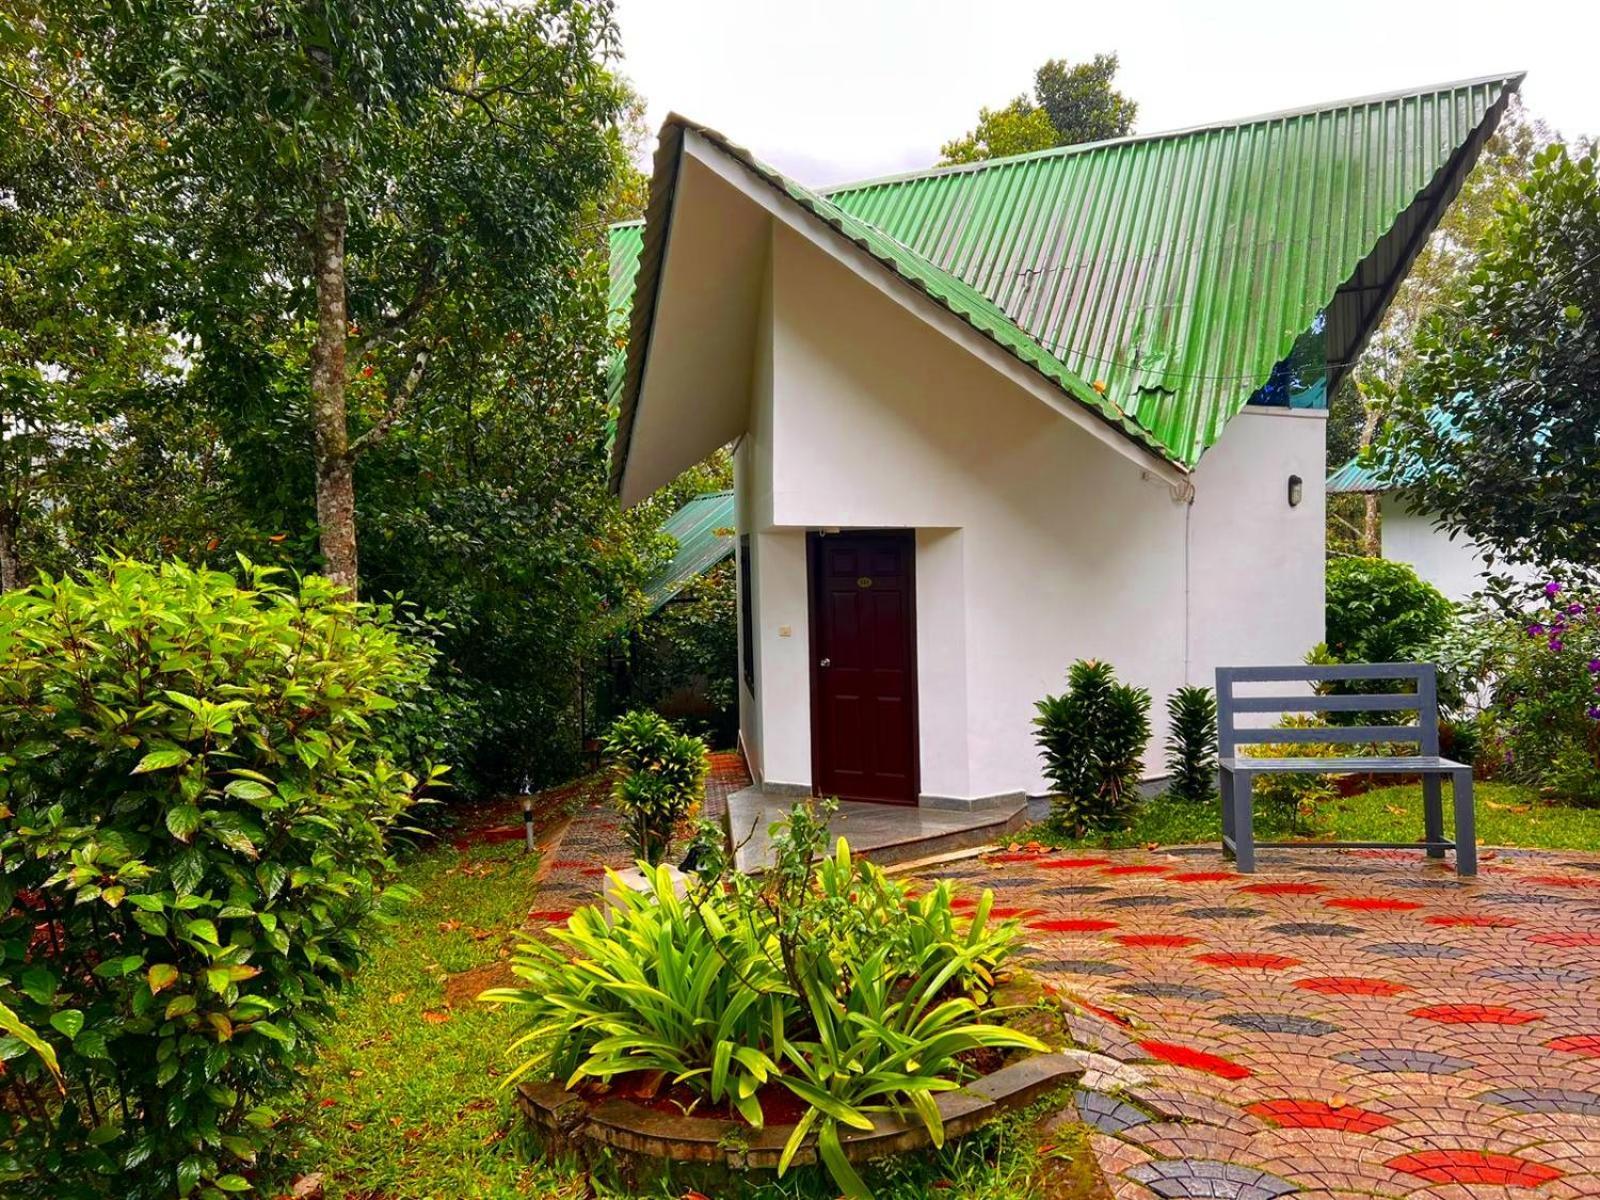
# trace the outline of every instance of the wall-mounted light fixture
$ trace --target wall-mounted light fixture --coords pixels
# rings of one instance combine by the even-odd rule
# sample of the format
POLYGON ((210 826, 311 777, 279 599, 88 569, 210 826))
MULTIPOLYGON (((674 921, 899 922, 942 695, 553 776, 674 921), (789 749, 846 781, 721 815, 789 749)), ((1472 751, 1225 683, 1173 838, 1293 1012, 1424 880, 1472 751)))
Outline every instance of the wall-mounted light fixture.
POLYGON ((1287 482, 1287 496, 1289 507, 1297 507, 1303 499, 1303 479, 1298 475, 1290 475, 1287 482))

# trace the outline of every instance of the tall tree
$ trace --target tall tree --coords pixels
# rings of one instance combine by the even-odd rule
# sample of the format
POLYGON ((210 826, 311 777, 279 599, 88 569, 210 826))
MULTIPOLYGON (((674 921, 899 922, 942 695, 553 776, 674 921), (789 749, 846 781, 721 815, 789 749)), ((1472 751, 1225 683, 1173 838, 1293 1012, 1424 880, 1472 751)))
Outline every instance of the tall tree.
POLYGON ((1414 511, 1435 513, 1443 527, 1485 546, 1492 560, 1532 566, 1571 578, 1600 581, 1600 324, 1600 164, 1590 155, 1575 157, 1559 143, 1539 151, 1530 177, 1500 203, 1485 233, 1483 249, 1454 308, 1431 315, 1416 338, 1416 362, 1406 376, 1373 451, 1379 471, 1390 477, 1416 478, 1405 494, 1414 511))
POLYGON ((1115 53, 1096 55, 1091 61, 1074 65, 1061 58, 1049 60, 1036 70, 1033 96, 1020 95, 1002 109, 981 108, 976 128, 941 147, 941 165, 951 165, 1124 136, 1132 131, 1138 104, 1112 86, 1120 61, 1115 53))
POLYGON ((1138 108, 1137 103, 1115 89, 1113 83, 1119 64, 1119 55, 1096 54, 1090 62, 1073 65, 1062 59, 1050 59, 1037 70, 1035 78, 1035 97, 1058 132, 1059 144, 1076 144, 1125 136, 1132 131, 1138 108))
POLYGON ((618 162, 613 122, 625 95, 603 64, 616 45, 610 0, 536 0, 514 7, 484 7, 461 0, 169 0, 141 3, 89 0, 51 8, 56 44, 63 57, 82 55, 113 101, 153 134, 139 170, 190 277, 167 297, 173 327, 200 349, 193 382, 223 407, 272 403, 282 424, 303 427, 311 443, 316 523, 322 570, 353 592, 358 585, 357 472, 359 462, 400 427, 450 399, 438 380, 457 377, 464 361, 495 352, 565 303, 583 251, 580 233, 618 162))

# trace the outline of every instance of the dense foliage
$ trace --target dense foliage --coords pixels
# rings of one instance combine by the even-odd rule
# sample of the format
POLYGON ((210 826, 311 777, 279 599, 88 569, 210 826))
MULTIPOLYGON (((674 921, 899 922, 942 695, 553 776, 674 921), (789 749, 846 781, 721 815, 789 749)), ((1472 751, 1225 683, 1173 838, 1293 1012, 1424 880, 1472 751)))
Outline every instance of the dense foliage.
POLYGON ((957 164, 1124 136, 1131 133, 1139 105, 1112 86, 1119 66, 1118 54, 1096 54, 1090 61, 1073 65, 1062 59, 1049 60, 1036 70, 1033 96, 1020 95, 1000 110, 981 108, 976 128, 941 147, 941 165, 957 164))
POLYGON ((614 711, 647 706, 669 717, 716 748, 733 747, 738 736, 735 562, 731 557, 685 585, 676 596, 630 629, 620 641, 600 704, 614 711))
POLYGON ((389 886, 389 836, 428 783, 393 760, 408 709, 427 677, 427 656, 403 641, 381 612, 355 607, 331 582, 311 576, 292 589, 273 582, 270 570, 242 564, 243 582, 213 571, 111 560, 87 580, 47 579, 0 601, 0 1001, 46 1035, 67 1080, 61 1097, 13 1043, 0 1042, 13 1099, 0 1116, 0 1177, 20 1196, 212 1197, 247 1189, 242 1176, 277 1117, 265 1103, 309 1061, 335 991, 364 956, 369 922, 405 898, 389 886))
POLYGON ((306 572, 331 570, 330 530, 353 572, 357 539, 364 595, 406 595, 440 651, 434 682, 459 795, 539 785, 571 774, 587 735, 603 649, 636 614, 638 586, 661 558, 658 505, 624 516, 605 489, 609 421, 604 370, 618 343, 607 317, 605 223, 638 201, 624 130, 633 98, 608 68, 616 37, 608 3, 550 0, 509 7, 431 0, 334 6, 292 1, 136 6, 27 4, 0 13, 0 390, 0 587, 87 566, 101 550, 227 568, 236 552, 306 572), (318 239, 335 216, 343 234, 338 273, 318 239), (343 488, 351 513, 329 512, 328 495, 343 488))
POLYGON ((654 875, 648 893, 623 892, 609 919, 593 908, 578 911, 551 942, 528 942, 515 961, 524 987, 491 991, 484 998, 526 1008, 529 1030, 517 1045, 535 1048, 517 1074, 538 1070, 570 1085, 585 1079, 610 1080, 636 1072, 659 1072, 760 1127, 762 1088, 783 1088, 808 1106, 783 1150, 781 1173, 814 1133, 817 1154, 846 1195, 870 1194, 840 1146, 839 1127, 870 1128, 873 1114, 912 1112, 942 1144, 943 1126, 932 1095, 959 1086, 959 1054, 978 1047, 1042 1049, 1035 1038, 984 1020, 984 1000, 1017 937, 1015 923, 990 926, 988 891, 970 915, 957 915, 948 882, 916 897, 871 865, 852 858, 842 838, 833 854, 818 861, 827 822, 799 808, 775 839, 776 863, 759 879, 730 871, 714 854, 686 898, 677 897, 666 871, 654 875))
POLYGON ((670 847, 675 831, 702 799, 708 763, 707 746, 697 737, 677 731, 665 718, 648 710, 636 710, 616 719, 603 740, 603 748, 616 774, 613 798, 620 813, 633 857, 658 866, 670 847))
POLYGON ((1448 600, 1432 585, 1421 579, 1409 564, 1381 558, 1347 558, 1330 561, 1326 573, 1325 624, 1327 650, 1333 661, 1348 664, 1412 661, 1419 650, 1449 626, 1453 611, 1448 600))
POLYGON ((1166 765, 1171 778, 1170 791, 1178 797, 1196 802, 1209 801, 1217 792, 1217 750, 1218 742, 1216 697, 1212 689, 1202 686, 1182 686, 1169 697, 1167 707, 1169 722, 1166 765))
POLYGON ((1151 732, 1149 719, 1150 695, 1145 689, 1119 683, 1109 663, 1079 660, 1070 667, 1067 692, 1037 702, 1036 739, 1044 755, 1046 776, 1053 790, 1053 821, 1082 835, 1086 830, 1111 828, 1123 823, 1136 796, 1143 754, 1151 732))
POLYGON ((1600 421, 1600 159, 1553 145, 1540 153, 1528 178, 1502 199, 1459 303, 1426 323, 1417 337, 1417 364, 1408 373, 1374 448, 1374 464, 1387 477, 1407 480, 1406 502, 1416 511, 1435 514, 1444 528, 1474 540, 1498 563, 1532 565, 1570 579, 1600 579, 1600 445, 1593 433, 1600 421))

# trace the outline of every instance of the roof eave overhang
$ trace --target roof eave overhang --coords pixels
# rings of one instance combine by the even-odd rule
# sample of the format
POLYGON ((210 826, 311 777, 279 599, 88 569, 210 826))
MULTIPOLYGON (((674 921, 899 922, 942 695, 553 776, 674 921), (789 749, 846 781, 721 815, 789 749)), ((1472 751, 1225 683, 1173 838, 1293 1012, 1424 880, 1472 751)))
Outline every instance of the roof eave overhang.
POLYGON ((669 249, 678 182, 685 153, 694 157, 758 206, 855 273, 862 280, 949 338, 1093 437, 1154 476, 1175 487, 1184 487, 1190 469, 1158 454, 1088 408, 1068 392, 984 334, 818 214, 803 205, 717 133, 672 113, 662 127, 655 158, 628 344, 626 374, 619 407, 609 484, 613 494, 623 495, 636 412, 650 361, 662 272, 669 249))
POLYGON ((1460 145, 1408 208, 1360 264, 1330 302, 1336 304, 1341 294, 1357 291, 1358 314, 1337 345, 1329 344, 1328 395, 1332 395, 1346 378, 1377 329, 1413 265, 1457 195, 1525 78, 1525 71, 1507 77, 1493 76, 1471 82, 1505 81, 1498 97, 1485 111, 1470 137, 1460 145), (1373 283, 1362 285, 1363 277, 1373 278, 1373 283), (1371 268, 1381 263, 1375 274, 1371 268))

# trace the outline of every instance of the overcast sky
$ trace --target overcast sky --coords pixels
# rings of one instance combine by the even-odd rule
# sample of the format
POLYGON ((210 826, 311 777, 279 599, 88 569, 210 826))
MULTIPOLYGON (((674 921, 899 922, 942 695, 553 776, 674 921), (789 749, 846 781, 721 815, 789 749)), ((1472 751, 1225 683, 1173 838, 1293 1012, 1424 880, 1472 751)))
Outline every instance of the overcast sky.
POLYGON ((942 143, 973 126, 979 105, 999 106, 1031 86, 1032 71, 1047 57, 1081 60, 1107 50, 1121 54, 1118 87, 1140 104, 1137 131, 1148 132, 1473 76, 1526 69, 1523 97, 1529 110, 1566 134, 1600 133, 1600 3, 1595 0, 1333 0, 1167 0, 817 0, 619 0, 625 72, 647 99, 652 131, 671 110, 713 126, 805 184, 822 185, 933 165, 942 143))

